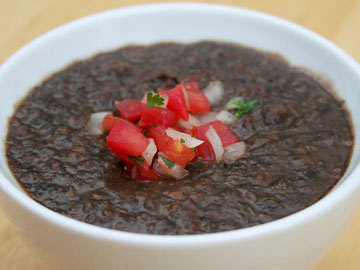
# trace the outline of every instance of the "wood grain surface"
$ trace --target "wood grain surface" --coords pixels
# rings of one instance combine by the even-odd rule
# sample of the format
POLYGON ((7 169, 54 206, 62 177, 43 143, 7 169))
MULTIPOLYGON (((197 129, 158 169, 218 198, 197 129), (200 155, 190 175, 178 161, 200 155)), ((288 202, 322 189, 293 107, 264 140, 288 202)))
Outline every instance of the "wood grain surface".
MULTIPOLYGON (((148 0, 121 1, 117 0, 74 0, 70 1, 52 0, 0 0, 0 64, 4 61, 13 53, 32 39, 58 26, 77 18, 109 9, 138 4, 151 3, 155 1, 148 0)), ((328 38, 360 62, 360 0, 291 0, 244 0, 210 1, 199 1, 200 2, 214 3, 238 6, 261 11, 275 15, 297 23, 310 29, 328 38)), ((51 266, 39 261, 36 256, 30 253, 23 244, 17 233, 0 210, 0 270, 34 270, 51 269, 51 266)), ((337 244, 332 250, 316 268, 316 270, 355 270, 360 269, 360 209, 350 226, 337 244)), ((157 2, 180 2, 178 1, 156 1, 157 2)))

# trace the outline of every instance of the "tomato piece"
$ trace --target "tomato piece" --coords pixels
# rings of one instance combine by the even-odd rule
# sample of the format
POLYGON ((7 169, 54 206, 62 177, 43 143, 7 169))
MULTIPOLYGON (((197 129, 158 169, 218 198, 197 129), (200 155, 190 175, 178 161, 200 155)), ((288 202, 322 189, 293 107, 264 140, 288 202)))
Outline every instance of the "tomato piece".
POLYGON ((213 150, 206 136, 206 133, 210 126, 206 127, 203 125, 204 126, 194 127, 193 132, 197 139, 202 140, 205 142, 195 148, 196 154, 198 156, 205 160, 212 161, 210 160, 215 160, 215 158, 213 150))
POLYGON ((197 127, 194 128, 197 138, 201 140, 205 140, 205 142, 208 142, 206 135, 206 133, 210 127, 210 125, 212 125, 219 137, 222 143, 223 147, 225 147, 234 143, 239 142, 239 140, 234 132, 230 129, 222 122, 218 120, 217 121, 213 121, 201 126, 197 127))
POLYGON ((157 181, 162 180, 162 177, 156 173, 154 169, 152 168, 149 169, 145 171, 139 168, 138 167, 137 171, 139 179, 145 181, 157 181))
POLYGON ((166 91, 165 91, 161 89, 158 90, 159 94, 166 94, 169 98, 168 105, 167 103, 167 108, 175 112, 179 118, 184 119, 182 120, 188 121, 189 119, 189 114, 186 107, 186 103, 183 91, 181 85, 177 85, 176 87, 170 90, 166 91))
POLYGON ((208 99, 205 94, 201 91, 200 90, 197 83, 195 82, 186 82, 188 83, 183 83, 183 85, 187 93, 188 97, 188 110, 193 113, 206 113, 210 111, 210 103, 208 99))
POLYGON ((177 123, 178 119, 177 115, 172 111, 168 109, 160 108, 157 107, 149 108, 144 104, 142 104, 141 116, 140 123, 141 125, 146 127, 150 127, 154 125, 158 126, 171 127, 175 125, 177 123))
POLYGON ((132 123, 126 120, 121 119, 111 130, 107 138, 107 143, 111 150, 120 158, 124 155, 140 156, 144 152, 146 148, 150 141, 144 136, 139 127, 132 123))
POLYGON ((125 169, 126 174, 131 178, 136 180, 140 180, 145 182, 150 181, 157 181, 162 180, 161 176, 160 176, 151 168, 145 171, 141 167, 135 166, 131 164, 126 164, 125 169))
POLYGON ((223 147, 224 147, 228 146, 237 142, 239 142, 239 140, 235 133, 226 125, 221 121, 219 120, 215 121, 208 123, 211 124, 217 133, 221 140, 223 147))
POLYGON ((132 122, 136 121, 140 119, 141 107, 141 100, 135 100, 125 99, 127 100, 115 101, 115 106, 119 112, 121 117, 131 122, 132 122))
POLYGON ((182 167, 186 167, 189 161, 191 161, 195 156, 194 150, 187 147, 179 141, 173 139, 166 134, 166 128, 159 126, 150 129, 150 135, 154 140, 159 152, 163 152, 167 157, 182 167))
POLYGON ((182 84, 185 89, 185 90, 190 91, 198 91, 202 92, 201 91, 196 80, 192 80, 192 81, 183 82, 182 84))
POLYGON ((123 120, 122 119, 118 117, 111 115, 113 114, 108 114, 103 118, 102 125, 103 129, 109 132, 110 132, 113 127, 119 122, 123 120))

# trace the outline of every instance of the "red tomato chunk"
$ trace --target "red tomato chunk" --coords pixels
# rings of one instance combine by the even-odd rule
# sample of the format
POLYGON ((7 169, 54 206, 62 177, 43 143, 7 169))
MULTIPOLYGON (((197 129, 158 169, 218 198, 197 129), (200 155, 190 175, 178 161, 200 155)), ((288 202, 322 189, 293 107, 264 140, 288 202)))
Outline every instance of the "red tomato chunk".
POLYGON ((162 177, 157 174, 154 170, 155 169, 151 168, 145 171, 140 167, 128 164, 126 164, 126 168, 125 169, 127 174, 130 178, 146 182, 149 181, 158 181, 162 179, 162 177))
POLYGON ((155 127, 150 129, 150 135, 154 140, 156 144, 159 151, 164 153, 167 157, 179 165, 185 168, 189 161, 191 161, 195 156, 194 151, 186 146, 180 142, 170 137, 166 134, 166 128, 158 126, 160 127, 155 127))
POLYGON ((139 156, 144 152, 146 148, 149 143, 149 141, 142 133, 139 128, 134 124, 126 120, 122 120, 117 123, 112 129, 109 134, 107 138, 107 143, 111 150, 120 158, 124 155, 139 156))
POLYGON ((240 141, 239 140, 233 131, 228 128, 223 122, 217 120, 198 127, 195 127, 193 132, 197 139, 205 141, 200 145, 196 149, 197 155, 203 159, 208 160, 214 160, 214 153, 210 143, 207 138, 206 133, 210 127, 212 125, 219 137, 222 143, 223 147, 225 147, 235 143, 240 141))
POLYGON ((178 117, 186 121, 190 120, 189 119, 189 115, 186 106, 185 98, 183 92, 182 87, 181 85, 177 85, 176 87, 170 90, 166 91, 159 89, 159 94, 167 94, 169 98, 169 100, 167 106, 168 108, 176 113, 178 117))
POLYGON ((191 82, 187 83, 183 83, 183 86, 187 92, 188 98, 189 107, 188 110, 193 113, 206 113, 210 111, 210 103, 208 99, 205 95, 199 88, 197 83, 195 82, 191 82))
POLYGON ((121 117, 131 122, 132 122, 136 121, 140 119, 141 107, 141 100, 135 100, 125 99, 127 100, 117 101, 115 102, 115 106, 119 112, 121 117))
POLYGON ((118 117, 113 116, 112 114, 108 114, 103 118, 102 125, 103 129, 107 131, 108 132, 110 132, 114 126, 118 123, 122 121, 122 119, 118 117))
POLYGON ((145 127, 158 126, 171 127, 177 124, 178 118, 174 112, 170 110, 156 107, 152 108, 148 108, 146 105, 142 104, 141 117, 140 121, 140 125, 145 127))

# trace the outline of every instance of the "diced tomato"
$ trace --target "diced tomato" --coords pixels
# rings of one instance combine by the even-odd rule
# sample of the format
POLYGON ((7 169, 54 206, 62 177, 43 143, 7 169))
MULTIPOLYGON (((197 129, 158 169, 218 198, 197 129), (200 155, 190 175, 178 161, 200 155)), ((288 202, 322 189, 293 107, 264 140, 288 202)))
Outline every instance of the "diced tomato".
POLYGON ((122 118, 123 118, 131 122, 132 122, 136 121, 140 119, 141 107, 141 100, 135 100, 125 99, 127 100, 115 101, 115 106, 119 112, 122 118))
POLYGON ((144 136, 139 127, 132 123, 126 120, 121 119, 111 130, 107 138, 107 143, 111 150, 120 158, 124 155, 140 156, 144 152, 146 148, 150 141, 144 136))
POLYGON ((157 174, 154 170, 155 169, 151 168, 145 171, 138 168, 137 172, 140 179, 144 181, 157 181, 162 180, 162 177, 157 174))
POLYGON ((140 124, 145 127, 150 127, 154 125, 158 126, 171 127, 175 125, 177 123, 178 119, 177 115, 172 111, 168 109, 160 108, 157 107, 149 108, 146 105, 142 104, 142 106, 140 124))
POLYGON ((122 119, 118 117, 111 115, 113 114, 108 114, 103 118, 102 125, 103 129, 109 132, 110 132, 113 127, 119 122, 123 120, 122 119))
POLYGON ((184 87, 187 92, 188 98, 188 102, 189 106, 188 110, 193 113, 206 113, 210 111, 210 103, 208 99, 205 95, 199 88, 197 83, 195 82, 189 82, 187 83, 183 83, 184 87))
POLYGON ((181 85, 177 85, 176 87, 170 90, 166 91, 165 91, 161 89, 158 90, 159 94, 167 94, 169 98, 168 105, 167 103, 167 108, 175 112, 179 118, 184 119, 182 120, 188 121, 189 119, 189 115, 186 107, 186 103, 183 91, 181 85))
POLYGON ((170 137, 166 134, 166 128, 160 126, 156 127, 150 129, 150 135, 154 140, 159 151, 164 153, 167 157, 182 167, 186 167, 189 161, 193 159, 195 155, 194 151, 186 146, 180 142, 170 137))
POLYGON ((211 124, 220 138, 223 146, 224 147, 228 146, 237 142, 239 142, 239 140, 235 133, 226 125, 221 121, 217 120, 217 121, 210 122, 209 124, 211 124))
POLYGON ((182 84, 185 89, 185 90, 190 91, 201 91, 198 85, 197 81, 189 81, 187 82, 183 82, 182 84))
POLYGON ((162 179, 153 169, 154 168, 151 168, 145 171, 140 167, 132 165, 133 164, 126 164, 125 169, 126 173, 130 178, 143 181, 145 182, 148 181, 158 181, 162 179))
POLYGON ((239 142, 239 140, 233 131, 227 127, 224 123, 218 120, 217 121, 213 121, 201 126, 195 128, 195 133, 198 139, 203 140, 208 141, 206 137, 206 133, 210 127, 211 124, 221 140, 223 147, 225 147, 234 143, 239 142))
POLYGON ((195 148, 196 154, 197 156, 202 158, 202 159, 210 161, 215 159, 214 153, 210 143, 209 142, 206 136, 206 131, 207 131, 209 127, 205 128, 202 128, 205 126, 199 126, 201 127, 196 127, 193 129, 193 133, 196 137, 197 139, 202 140, 205 142, 195 148))

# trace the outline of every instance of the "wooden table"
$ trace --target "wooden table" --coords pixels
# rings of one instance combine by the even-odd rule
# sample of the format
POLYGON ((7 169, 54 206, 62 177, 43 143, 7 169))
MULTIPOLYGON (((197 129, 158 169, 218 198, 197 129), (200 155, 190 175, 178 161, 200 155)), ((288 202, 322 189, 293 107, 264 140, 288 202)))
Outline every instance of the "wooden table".
MULTIPOLYGON (((0 64, 19 48, 34 38, 55 27, 77 18, 108 9, 131 5, 156 2, 152 0, 121 1, 117 0, 74 0, 70 1, 48 0, 0 0, 0 64)), ((224 1, 212 0, 198 2, 217 3, 238 6, 266 12, 290 20, 306 27, 328 38, 346 51, 360 62, 360 0, 322 0, 318 1, 310 0, 252 0, 228 0, 224 1)), ((16 270, 51 269, 51 267, 37 260, 23 245, 17 233, 0 210, 0 269, 16 270)), ((350 226, 332 251, 315 270, 351 270, 360 269, 360 209, 350 226)))

